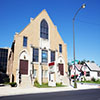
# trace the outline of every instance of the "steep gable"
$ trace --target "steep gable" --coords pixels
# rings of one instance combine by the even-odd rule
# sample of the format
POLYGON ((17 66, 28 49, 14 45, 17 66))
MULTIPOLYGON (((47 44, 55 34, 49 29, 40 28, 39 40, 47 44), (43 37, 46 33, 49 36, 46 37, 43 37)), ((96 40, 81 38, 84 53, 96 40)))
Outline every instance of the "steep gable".
MULTIPOLYGON (((19 35, 23 35, 23 34, 27 36, 29 34, 33 33, 33 31, 35 28, 36 30, 38 26, 38 30, 40 30, 40 24, 43 19, 45 19, 47 22, 49 26, 49 31, 50 37, 59 38, 61 42, 62 41, 64 43, 57 29, 57 28, 53 23, 46 10, 45 9, 40 12, 42 13, 40 13, 34 18, 29 19, 31 20, 29 24, 19 33, 19 35)), ((35 37, 39 37, 41 35, 39 34, 35 34, 35 37), (39 36, 36 36, 37 35, 39 36)), ((36 31, 35 33, 37 33, 36 31)), ((40 33, 39 31, 38 33, 40 33)))

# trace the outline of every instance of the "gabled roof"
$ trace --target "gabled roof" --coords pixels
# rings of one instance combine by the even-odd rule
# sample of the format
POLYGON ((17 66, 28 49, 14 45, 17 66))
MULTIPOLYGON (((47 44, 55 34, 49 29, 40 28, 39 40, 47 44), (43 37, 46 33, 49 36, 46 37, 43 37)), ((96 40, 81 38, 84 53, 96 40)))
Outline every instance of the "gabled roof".
POLYGON ((85 62, 88 67, 91 71, 100 71, 99 65, 98 67, 95 63, 93 63, 89 62, 85 62))
MULTIPOLYGON (((79 71, 81 71, 83 65, 79 64, 75 64, 75 68, 79 71)), ((71 70, 74 70, 74 65, 70 65, 71 70)))
POLYGON ((82 65, 80 64, 75 64, 75 68, 76 67, 78 71, 81 71, 82 65))

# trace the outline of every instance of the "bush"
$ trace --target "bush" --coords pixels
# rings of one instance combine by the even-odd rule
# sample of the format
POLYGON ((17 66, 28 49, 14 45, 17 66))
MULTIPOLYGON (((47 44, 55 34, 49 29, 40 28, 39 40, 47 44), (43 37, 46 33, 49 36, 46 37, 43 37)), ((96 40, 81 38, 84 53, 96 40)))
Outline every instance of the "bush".
POLYGON ((34 84, 34 86, 39 87, 37 86, 41 86, 40 85, 37 79, 35 79, 34 84))
POLYGON ((93 78, 91 78, 91 81, 96 82, 96 80, 93 76, 93 78))
POLYGON ((17 83, 16 82, 12 82, 11 84, 10 82, 11 87, 17 87, 17 83))
POLYGON ((56 85, 57 87, 62 86, 62 82, 58 83, 56 83, 56 85))
POLYGON ((43 81, 42 85, 44 85, 48 86, 48 83, 44 83, 43 81))

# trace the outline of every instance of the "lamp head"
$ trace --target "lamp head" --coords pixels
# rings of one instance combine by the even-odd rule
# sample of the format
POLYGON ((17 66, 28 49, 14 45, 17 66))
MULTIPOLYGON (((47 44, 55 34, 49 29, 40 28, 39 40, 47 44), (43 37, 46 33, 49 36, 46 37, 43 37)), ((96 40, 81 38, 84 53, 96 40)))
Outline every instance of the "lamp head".
POLYGON ((84 4, 80 7, 85 8, 86 6, 86 4, 84 4))

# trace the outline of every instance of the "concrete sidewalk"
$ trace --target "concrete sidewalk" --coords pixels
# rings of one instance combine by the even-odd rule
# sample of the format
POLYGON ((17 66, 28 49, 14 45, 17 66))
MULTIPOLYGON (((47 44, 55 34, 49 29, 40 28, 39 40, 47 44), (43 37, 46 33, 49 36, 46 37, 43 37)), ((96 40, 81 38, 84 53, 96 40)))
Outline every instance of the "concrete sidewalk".
POLYGON ((98 85, 94 85, 82 84, 78 83, 77 86, 77 88, 76 89, 71 86, 67 87, 59 87, 45 88, 38 88, 34 87, 32 88, 28 88, 14 87, 6 86, 0 87, 0 96, 5 96, 18 95, 27 94, 42 93, 56 92, 65 91, 81 90, 86 89, 92 89, 99 88, 99 86, 98 85))

